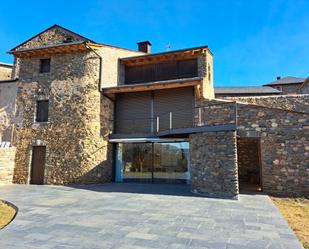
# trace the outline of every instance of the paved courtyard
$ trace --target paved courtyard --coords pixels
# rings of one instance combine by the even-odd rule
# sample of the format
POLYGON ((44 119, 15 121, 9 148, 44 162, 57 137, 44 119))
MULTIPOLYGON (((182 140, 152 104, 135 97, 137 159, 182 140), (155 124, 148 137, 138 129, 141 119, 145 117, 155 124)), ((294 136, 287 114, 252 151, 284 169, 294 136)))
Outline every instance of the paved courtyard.
POLYGON ((0 186, 0 199, 4 199, 13 203, 20 209, 14 221, 0 232, 0 248, 10 249, 59 248, 79 248, 92 249, 119 248, 128 249, 159 248, 180 249, 184 248, 239 249, 298 249, 302 247, 285 221, 267 196, 263 195, 241 195, 239 201, 207 198, 191 196, 187 186, 179 185, 122 184, 99 185, 67 187, 59 186, 13 185, 0 186))

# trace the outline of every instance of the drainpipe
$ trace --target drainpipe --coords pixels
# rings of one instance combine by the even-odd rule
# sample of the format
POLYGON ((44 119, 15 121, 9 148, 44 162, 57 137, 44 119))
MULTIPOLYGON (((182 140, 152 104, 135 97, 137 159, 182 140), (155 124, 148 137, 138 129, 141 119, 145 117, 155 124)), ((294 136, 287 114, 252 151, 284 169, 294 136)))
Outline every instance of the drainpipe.
POLYGON ((96 54, 99 59, 99 91, 101 92, 102 83, 103 69, 102 62, 103 60, 100 54, 99 54, 92 48, 86 43, 85 42, 85 46, 89 49, 96 54))

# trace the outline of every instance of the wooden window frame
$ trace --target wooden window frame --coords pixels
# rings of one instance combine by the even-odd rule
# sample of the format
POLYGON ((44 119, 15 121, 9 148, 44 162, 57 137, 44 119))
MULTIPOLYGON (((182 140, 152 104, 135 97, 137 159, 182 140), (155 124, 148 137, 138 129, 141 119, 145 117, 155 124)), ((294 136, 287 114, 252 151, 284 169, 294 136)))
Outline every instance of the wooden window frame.
POLYGON ((51 59, 49 58, 42 58, 44 59, 40 59, 40 73, 49 73, 51 69, 51 59))
POLYGON ((49 100, 37 100, 36 116, 35 119, 36 122, 41 123, 48 122, 49 118, 49 100), (47 102, 47 107, 46 105, 44 110, 40 109, 43 108, 45 107, 43 106, 40 105, 44 103, 45 105, 47 102), (42 114, 40 113, 43 112, 42 114), (45 110, 45 113, 44 112, 45 110))

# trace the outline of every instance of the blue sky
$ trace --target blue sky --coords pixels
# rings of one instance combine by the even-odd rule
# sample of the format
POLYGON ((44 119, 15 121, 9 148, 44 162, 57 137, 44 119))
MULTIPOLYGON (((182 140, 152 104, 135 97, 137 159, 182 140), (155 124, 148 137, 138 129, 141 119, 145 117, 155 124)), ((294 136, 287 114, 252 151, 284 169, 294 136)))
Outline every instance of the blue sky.
POLYGON ((208 45, 214 54, 215 86, 259 85, 274 80, 276 76, 290 76, 309 77, 309 0, 241 0, 170 0, 166 1, 160 0, 149 1, 145 0, 75 1, 18 1, 12 0, 2 2, 0 6, 0 61, 7 62, 12 62, 12 57, 5 52, 44 29, 56 23, 99 42, 136 49, 136 41, 149 40, 153 43, 152 52, 165 52, 169 43, 172 50, 203 45, 208 45))

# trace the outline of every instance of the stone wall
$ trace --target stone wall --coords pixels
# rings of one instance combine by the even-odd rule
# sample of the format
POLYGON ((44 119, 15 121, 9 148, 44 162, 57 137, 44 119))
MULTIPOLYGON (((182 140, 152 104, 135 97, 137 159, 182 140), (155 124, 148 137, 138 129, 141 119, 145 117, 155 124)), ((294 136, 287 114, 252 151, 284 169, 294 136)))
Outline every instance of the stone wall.
MULTIPOLYGON (((253 102, 254 100, 260 105, 252 104, 245 104, 238 102, 237 107, 237 135, 242 138, 247 137, 260 137, 261 145, 262 175, 263 190, 269 193, 290 196, 307 196, 309 191, 309 115, 304 113, 277 108, 279 107, 288 108, 308 112, 306 108, 306 101, 308 96, 288 96, 284 97, 269 97, 245 98, 253 102), (268 104, 270 108, 266 107, 268 104)), ((230 105, 224 105, 225 101, 217 100, 208 101, 206 99, 202 104, 210 106, 215 103, 222 104, 220 113, 230 113, 230 105)), ((210 108, 208 114, 206 111, 204 115, 212 117, 213 110, 210 108)), ((222 118, 221 122, 226 123, 229 119, 225 119, 220 115, 222 118)), ((214 120, 221 121, 215 117, 214 116, 214 120)))
POLYGON ((215 99, 216 100, 210 100, 196 99, 195 104, 196 108, 195 109, 195 123, 198 124, 212 126, 219 125, 236 124, 236 106, 235 102, 215 99))
POLYGON ((0 83, 0 143, 3 141, 9 142, 13 143, 13 139, 14 139, 13 135, 15 118, 16 104, 17 87, 17 83, 15 82, 9 82, 5 83, 0 83))
MULTIPOLYGON (((41 56, 51 59, 50 72, 46 73, 40 73, 40 58, 33 57, 29 58, 15 58, 16 74, 19 78, 17 99, 16 132, 17 143, 16 164, 14 174, 14 183, 28 183, 30 179, 32 148, 37 145, 46 145, 45 177, 44 184, 57 184, 110 182, 112 178, 112 167, 113 155, 112 146, 108 141, 108 136, 111 132, 113 127, 111 121, 113 117, 113 103, 100 93, 100 61, 97 54, 90 50, 86 52, 67 53, 41 56), (37 100, 49 100, 49 115, 48 122, 35 122, 37 100)), ((119 58, 139 54, 141 53, 109 46, 102 46, 95 51, 103 57, 102 85, 118 85, 119 58)), ((56 26, 48 30, 17 48, 18 49, 63 43, 66 38, 70 37, 72 41, 85 41, 85 39, 71 32, 56 26)))
POLYGON ((237 132, 238 136, 243 137, 257 136, 261 138, 261 142, 262 174, 263 190, 268 193, 290 196, 309 196, 309 116, 291 111, 287 111, 263 107, 238 104, 238 121, 237 132))
POLYGON ((266 107, 283 109, 284 110, 289 110, 309 113, 309 94, 305 95, 297 95, 293 96, 285 95, 276 96, 246 97, 227 97, 223 99, 234 101, 250 104, 258 105, 266 107))
POLYGON ((199 77, 203 77, 203 82, 201 87, 202 97, 208 99, 213 99, 215 95, 214 96, 213 76, 213 58, 212 54, 208 51, 207 50, 204 54, 199 56, 198 59, 198 75, 199 77))
POLYGON ((99 62, 96 56, 92 52, 72 53, 51 56, 51 73, 39 74, 39 58, 20 59, 20 80, 18 84, 17 107, 17 126, 16 131, 17 141, 16 164, 14 175, 14 183, 25 183, 29 181, 32 146, 41 144, 46 145, 47 151, 45 169, 46 174, 44 183, 51 184, 86 183, 111 181, 112 152, 107 140, 107 136, 112 116, 112 107, 105 108, 111 101, 101 95, 98 88, 99 62), (36 102, 43 99, 49 99, 49 121, 45 123, 35 123, 36 102))
POLYGON ((14 164, 16 148, 14 147, 10 147, 6 148, 0 148, 0 184, 11 184, 13 180, 14 164))
POLYGON ((28 41, 22 44, 18 47, 15 49, 18 50, 32 48, 41 46, 52 45, 61 44, 69 38, 72 42, 85 41, 87 41, 87 39, 82 37, 67 30, 62 29, 62 28, 57 26, 53 26, 53 27, 40 34, 28 41))
POLYGON ((236 139, 236 131, 228 131, 226 132, 211 132, 191 134, 190 137, 190 149, 191 157, 190 170, 192 182, 191 187, 193 192, 208 196, 232 198, 238 198, 237 154, 236 139))

